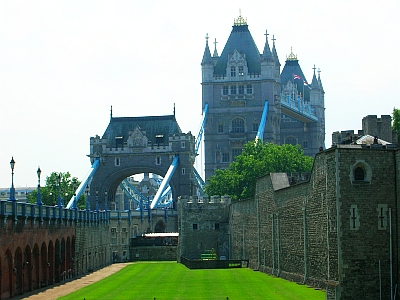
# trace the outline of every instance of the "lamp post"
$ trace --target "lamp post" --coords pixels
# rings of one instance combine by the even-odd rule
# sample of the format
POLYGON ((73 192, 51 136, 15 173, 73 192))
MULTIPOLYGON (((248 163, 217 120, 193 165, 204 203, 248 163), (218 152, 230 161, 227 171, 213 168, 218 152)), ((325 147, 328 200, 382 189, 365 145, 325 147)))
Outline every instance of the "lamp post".
POLYGON ((86 211, 89 211, 90 201, 89 199, 90 195, 89 189, 89 185, 87 185, 85 189, 86 197, 86 211))
POLYGON ((10 190, 10 196, 9 200, 12 201, 16 201, 15 196, 15 191, 13 179, 14 174, 14 170, 15 162, 13 158, 13 156, 10 162, 10 164, 12 172, 11 175, 12 173, 12 182, 10 190))
POLYGON ((96 189, 96 211, 99 211, 98 194, 98 189, 96 189))
POLYGON ((105 203, 104 208, 106 212, 108 209, 108 193, 109 192, 105 191, 105 203))
POLYGON ((38 205, 42 205, 41 197, 40 186, 40 182, 41 170, 39 166, 37 170, 38 182, 38 187, 37 196, 37 200, 36 204, 38 205))
POLYGON ((60 172, 57 176, 58 190, 57 206, 60 207, 62 206, 61 203, 60 186, 61 184, 61 176, 60 172))

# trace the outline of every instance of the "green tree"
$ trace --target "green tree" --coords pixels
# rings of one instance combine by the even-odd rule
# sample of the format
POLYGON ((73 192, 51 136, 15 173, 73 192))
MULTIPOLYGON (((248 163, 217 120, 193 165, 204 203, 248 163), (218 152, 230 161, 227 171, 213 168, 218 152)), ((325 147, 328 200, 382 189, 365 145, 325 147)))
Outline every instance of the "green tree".
MULTIPOLYGON (((60 194, 62 204, 66 206, 76 190, 80 184, 80 181, 75 177, 71 177, 71 174, 69 172, 63 173, 52 172, 49 176, 46 177, 45 186, 40 187, 41 196, 41 200, 44 205, 55 206, 58 202, 58 195, 60 194), (60 188, 57 181, 59 181, 58 177, 60 177, 60 188)), ((28 201, 31 203, 36 203, 38 191, 37 192, 37 188, 28 195, 28 201)), ((78 199, 77 206, 80 210, 85 208, 85 195, 80 195, 82 196, 78 199)))
POLYGON ((400 142, 400 109, 398 109, 394 108, 393 111, 392 128, 397 134, 397 140, 399 144, 400 142))
POLYGON ((250 142, 245 145, 242 154, 236 157, 234 161, 230 164, 228 168, 223 170, 216 170, 215 174, 208 179, 205 191, 207 195, 230 195, 232 200, 245 199, 254 197, 255 192, 256 178, 272 172, 310 172, 312 168, 313 158, 304 155, 304 152, 299 145, 294 146, 289 144, 285 144, 281 146, 271 143, 264 143, 260 142, 250 142))

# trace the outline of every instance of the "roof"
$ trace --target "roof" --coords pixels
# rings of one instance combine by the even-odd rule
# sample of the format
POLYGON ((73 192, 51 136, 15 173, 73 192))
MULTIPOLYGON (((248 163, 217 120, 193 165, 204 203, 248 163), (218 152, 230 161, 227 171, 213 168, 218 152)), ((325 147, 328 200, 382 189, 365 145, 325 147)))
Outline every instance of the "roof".
MULTIPOLYGON (((356 144, 365 144, 369 145, 374 144, 374 137, 370 135, 365 135, 356 140, 356 144)), ((391 143, 378 138, 378 144, 384 145, 391 144, 391 143)))
POLYGON ((261 74, 261 69, 260 54, 258 49, 248 29, 248 24, 244 25, 241 23, 240 25, 236 25, 232 26, 232 30, 227 42, 214 68, 214 74, 221 75, 226 74, 226 70, 228 59, 230 54, 233 54, 235 49, 241 54, 245 54, 245 58, 247 62, 248 72, 254 74, 261 74))
POLYGON ((108 126, 102 137, 103 139, 107 139, 110 146, 114 145, 116 137, 122 137, 123 142, 126 142, 129 136, 129 132, 139 127, 142 132, 144 131, 149 141, 153 143, 158 143, 159 141, 156 136, 163 136, 163 143, 168 142, 168 136, 182 133, 182 132, 175 118, 175 115, 168 115, 164 116, 156 116, 134 117, 117 117, 119 118, 112 117, 108 126))
POLYGON ((299 62, 296 57, 291 58, 292 52, 291 54, 287 60, 286 59, 285 65, 282 71, 280 77, 282 86, 283 85, 287 85, 288 82, 294 83, 297 87, 298 92, 299 92, 303 93, 303 89, 304 91, 304 99, 309 100, 310 98, 310 92, 309 88, 305 86, 303 82, 304 82, 308 83, 303 73, 299 64, 299 62), (297 75, 301 77, 300 79, 294 79, 294 75, 297 75))

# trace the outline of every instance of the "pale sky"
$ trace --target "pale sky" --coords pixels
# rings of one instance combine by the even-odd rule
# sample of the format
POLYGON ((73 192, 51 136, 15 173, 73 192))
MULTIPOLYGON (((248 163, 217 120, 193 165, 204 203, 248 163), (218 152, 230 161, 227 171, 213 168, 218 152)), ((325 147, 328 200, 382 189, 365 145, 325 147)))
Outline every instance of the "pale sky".
POLYGON ((266 30, 276 38, 276 46, 282 69, 292 46, 308 82, 312 79, 314 65, 321 70, 321 77, 325 93, 326 121, 326 148, 331 147, 331 132, 361 128, 361 119, 367 115, 391 115, 394 107, 400 108, 400 102, 397 98, 400 64, 398 57, 400 30, 400 0, 376 1, 341 0, 283 1, 122 1, 19 1, 1 0, 0 5, 0 96, 1 106, 0 129, 0 188, 11 186, 10 162, 12 155, 16 161, 14 180, 15 187, 35 186, 37 182, 36 169, 40 166, 42 173, 42 183, 51 172, 68 172, 82 181, 90 168, 89 151, 90 137, 103 134, 109 122, 111 104, 114 117, 130 117, 172 114, 175 102, 177 120, 183 131, 197 134, 201 118, 201 61, 205 46, 205 35, 209 34, 211 53, 216 37, 218 54, 221 53, 231 31, 234 19, 239 16, 239 10, 248 23, 250 31, 259 51, 263 51, 266 30))

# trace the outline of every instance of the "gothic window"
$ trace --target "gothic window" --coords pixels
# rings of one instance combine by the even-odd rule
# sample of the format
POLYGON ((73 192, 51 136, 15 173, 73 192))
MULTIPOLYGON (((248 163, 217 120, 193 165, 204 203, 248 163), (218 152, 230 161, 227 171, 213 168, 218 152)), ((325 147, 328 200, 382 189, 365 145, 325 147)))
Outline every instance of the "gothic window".
POLYGON ((297 141, 295 137, 289 136, 291 137, 286 137, 285 144, 287 144, 296 145, 297 143, 297 141))
POLYGON ((231 77, 235 77, 236 75, 236 67, 232 66, 231 69, 231 77))
POLYGON ((357 184, 369 183, 371 180, 372 176, 371 167, 363 160, 358 160, 354 165, 350 166, 350 179, 352 183, 357 184))
POLYGON ((218 124, 217 131, 219 133, 223 133, 224 130, 223 125, 224 124, 218 124))
POLYGON ((238 94, 244 94, 244 86, 243 85, 239 85, 238 88, 238 94))
POLYGON ((354 171, 354 179, 357 181, 363 181, 364 179, 364 171, 361 167, 357 167, 354 171))
POLYGON ((242 149, 240 148, 233 148, 232 151, 232 158, 235 159, 235 157, 241 154, 242 153, 242 149))
POLYGON ((232 132, 235 133, 240 133, 245 131, 244 124, 244 120, 240 118, 237 117, 232 120, 232 132))
POLYGON ((246 93, 249 94, 253 94, 253 88, 251 84, 248 84, 246 87, 246 93))
POLYGON ((228 95, 229 93, 229 86, 223 86, 222 89, 222 94, 224 95, 228 95))
POLYGON ((240 76, 244 76, 244 67, 243 66, 239 66, 238 69, 238 75, 240 76))
POLYGON ((235 95, 237 93, 237 89, 235 85, 231 86, 230 87, 230 93, 231 95, 235 95))
POLYGON ((253 132, 257 132, 258 131, 259 123, 258 122, 254 122, 252 125, 252 130, 253 132))
POLYGON ((221 158, 221 156, 220 151, 216 151, 215 158, 215 162, 218 163, 220 162, 221 158))
POLYGON ((222 157, 222 162, 224 163, 228 163, 229 161, 229 152, 223 152, 222 157))

